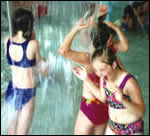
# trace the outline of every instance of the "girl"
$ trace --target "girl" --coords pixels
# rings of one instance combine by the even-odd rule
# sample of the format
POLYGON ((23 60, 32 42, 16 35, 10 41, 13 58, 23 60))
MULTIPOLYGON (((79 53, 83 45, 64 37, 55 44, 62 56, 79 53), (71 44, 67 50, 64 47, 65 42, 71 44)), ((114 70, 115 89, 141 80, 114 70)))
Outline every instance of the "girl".
POLYGON ((45 74, 49 73, 48 72, 49 67, 48 66, 41 70, 40 69, 40 62, 44 62, 40 54, 39 45, 38 41, 36 40, 31 40, 31 38, 35 38, 34 32, 33 29, 33 16, 31 12, 27 10, 23 9, 17 9, 14 14, 12 20, 12 24, 13 34, 12 41, 11 41, 9 36, 5 37, 4 44, 5 52, 7 59, 9 65, 12 72, 12 79, 9 83, 8 87, 6 91, 6 95, 5 100, 7 105, 8 104, 11 109, 8 116, 11 117, 9 121, 8 132, 8 134, 13 135, 26 135, 28 132, 31 123, 33 111, 34 111, 34 107, 36 91, 36 85, 34 77, 34 66, 38 66, 39 70, 45 74), (15 115, 13 117, 13 113, 14 111, 15 115))
POLYGON ((142 95, 141 90, 135 78, 130 74, 119 66, 119 64, 114 53, 110 48, 106 47, 104 47, 94 52, 91 59, 93 68, 94 68, 96 75, 101 77, 100 85, 100 89, 93 84, 88 77, 88 76, 87 72, 85 68, 75 67, 73 69, 74 74, 84 81, 84 82, 87 86, 92 94, 98 99, 102 102, 104 103, 108 102, 109 108, 109 119, 105 134, 114 135, 133 135, 139 134, 143 135, 144 129, 144 124, 142 119, 144 115, 145 109, 145 108, 142 95))
MULTIPOLYGON (((97 134, 101 135, 105 133, 104 132, 108 118, 108 116, 107 105, 104 104, 100 101, 91 93, 89 89, 85 83, 83 83, 83 93, 82 95, 80 109, 77 118, 74 131, 74 134, 85 134, 83 135, 90 134, 97 134)), ((99 77, 95 75, 94 70, 91 64, 90 60, 90 56, 88 52, 79 52, 71 50, 71 47, 72 41, 77 33, 81 30, 89 27, 89 22, 85 24, 81 23, 84 21, 81 18, 80 21, 74 26, 72 30, 66 37, 64 41, 61 45, 58 51, 60 55, 61 55, 70 60, 83 65, 87 68, 88 75, 90 79, 95 85, 99 86, 99 81, 100 81, 99 77)), ((111 23, 108 24, 113 27, 118 35, 119 39, 118 41, 114 42, 113 47, 117 50, 123 51, 125 52, 128 48, 128 43, 125 37, 119 28, 118 28, 111 23)), ((113 43, 111 40, 111 34, 108 30, 104 32, 107 36, 108 37, 104 39, 106 40, 104 41, 102 37, 105 35, 99 35, 100 40, 107 43, 108 45, 113 43)), ((95 43, 99 43, 99 42, 96 38, 93 42, 94 48, 99 48, 97 44, 95 43)))

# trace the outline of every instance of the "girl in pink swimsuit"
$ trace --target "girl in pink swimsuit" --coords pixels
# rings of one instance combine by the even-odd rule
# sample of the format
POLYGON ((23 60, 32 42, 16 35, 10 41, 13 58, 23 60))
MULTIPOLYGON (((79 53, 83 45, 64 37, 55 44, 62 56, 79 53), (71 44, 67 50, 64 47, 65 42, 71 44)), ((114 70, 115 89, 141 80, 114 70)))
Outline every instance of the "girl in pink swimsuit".
POLYGON ((135 78, 130 74, 124 70, 120 67, 118 62, 114 53, 110 48, 106 47, 99 49, 94 52, 91 59, 93 67, 95 70, 96 75, 100 76, 101 78, 100 85, 100 89, 91 82, 87 73, 86 69, 84 68, 75 67, 73 70, 74 74, 80 78, 82 80, 83 80, 90 90, 93 95, 99 100, 104 103, 106 102, 108 103, 109 119, 105 134, 114 135, 134 135, 138 134, 143 135, 144 129, 144 123, 142 119, 144 115, 145 109, 145 107, 140 88, 135 78))

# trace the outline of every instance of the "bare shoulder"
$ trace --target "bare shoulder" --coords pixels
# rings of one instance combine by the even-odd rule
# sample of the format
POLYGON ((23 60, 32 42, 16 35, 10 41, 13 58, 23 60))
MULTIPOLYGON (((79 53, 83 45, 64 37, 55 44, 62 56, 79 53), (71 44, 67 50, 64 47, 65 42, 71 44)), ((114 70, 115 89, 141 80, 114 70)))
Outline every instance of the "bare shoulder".
POLYGON ((36 40, 30 40, 29 44, 31 44, 29 45, 35 49, 37 49, 39 45, 39 42, 36 40))
POLYGON ((39 44, 38 40, 30 40, 30 44, 35 45, 33 46, 37 46, 39 44))
POLYGON ((126 87, 125 87, 128 93, 134 93, 141 90, 139 85, 137 81, 134 77, 130 77, 132 78, 129 78, 126 84, 126 87))

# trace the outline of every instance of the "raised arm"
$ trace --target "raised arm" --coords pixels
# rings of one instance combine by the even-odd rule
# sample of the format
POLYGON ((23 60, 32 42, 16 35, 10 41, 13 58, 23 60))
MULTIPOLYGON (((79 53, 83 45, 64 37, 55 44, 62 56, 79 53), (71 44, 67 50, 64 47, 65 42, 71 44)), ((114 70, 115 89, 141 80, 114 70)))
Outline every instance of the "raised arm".
POLYGON ((106 24, 114 30, 115 30, 119 39, 120 40, 117 40, 114 42, 115 46, 116 47, 118 51, 123 52, 127 52, 129 48, 129 46, 128 41, 126 37, 123 33, 119 27, 114 24, 113 24, 110 22, 105 22, 106 24))
POLYGON ((84 52, 73 51, 71 48, 72 42, 75 36, 80 30, 88 27, 88 23, 84 24, 82 23, 83 21, 83 19, 80 19, 80 20, 73 28, 65 38, 63 42, 58 50, 58 53, 68 59, 77 63, 84 64, 89 64, 90 62, 89 58, 88 53, 84 52))

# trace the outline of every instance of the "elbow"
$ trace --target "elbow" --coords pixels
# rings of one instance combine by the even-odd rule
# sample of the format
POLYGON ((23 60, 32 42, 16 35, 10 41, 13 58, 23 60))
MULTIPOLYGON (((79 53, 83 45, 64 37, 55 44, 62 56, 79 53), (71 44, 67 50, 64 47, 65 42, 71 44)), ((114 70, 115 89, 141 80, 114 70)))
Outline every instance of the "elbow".
POLYGON ((126 52, 130 49, 129 48, 128 42, 125 48, 125 52, 126 52))
POLYGON ((65 57, 66 51, 60 48, 59 47, 58 52, 60 55, 65 57))
POLYGON ((126 40, 124 48, 125 48, 125 51, 126 53, 129 49, 129 45, 128 40, 126 40))
POLYGON ((129 50, 129 46, 127 42, 126 46, 125 44, 123 48, 118 51, 122 52, 127 52, 129 50))
POLYGON ((67 58, 69 53, 70 53, 71 50, 67 49, 59 48, 58 51, 59 54, 64 57, 67 58))

